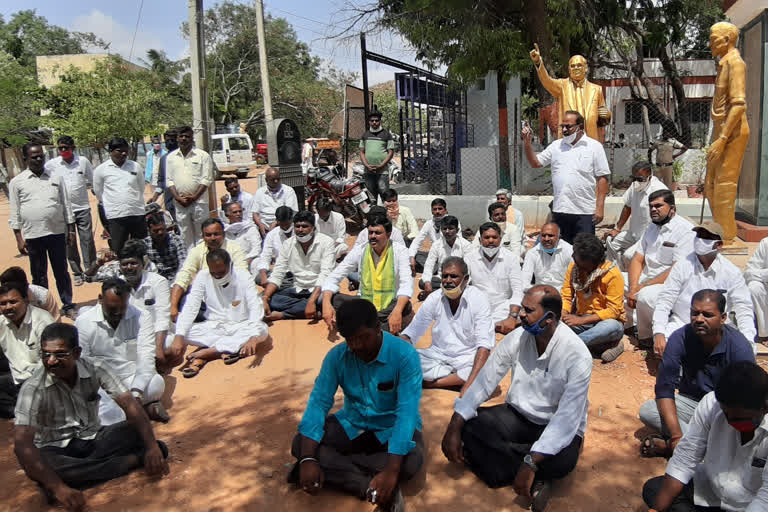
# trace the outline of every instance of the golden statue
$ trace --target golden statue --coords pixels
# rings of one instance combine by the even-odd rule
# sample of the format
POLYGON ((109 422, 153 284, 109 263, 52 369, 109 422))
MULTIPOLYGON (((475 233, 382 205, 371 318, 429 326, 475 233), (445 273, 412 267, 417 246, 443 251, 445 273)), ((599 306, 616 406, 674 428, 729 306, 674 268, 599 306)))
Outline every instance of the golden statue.
POLYGON ((714 220, 723 227, 725 244, 732 242, 736 235, 735 210, 738 183, 744 154, 749 137, 749 130, 746 113, 746 65, 736 47, 739 33, 737 26, 727 22, 720 22, 711 26, 709 47, 713 56, 719 60, 711 111, 711 117, 714 126, 713 139, 707 153, 707 170, 704 188, 704 193, 709 203, 714 220))
POLYGON ((585 131, 587 136, 604 143, 604 129, 601 129, 611 120, 611 113, 606 107, 601 86, 587 80, 588 67, 586 59, 580 55, 572 56, 569 62, 569 79, 554 79, 550 77, 542 61, 538 45, 534 44, 535 49, 530 52, 530 56, 536 68, 539 79, 544 87, 557 99, 559 112, 558 123, 558 138, 562 137, 562 131, 559 125, 562 121, 564 112, 568 110, 574 110, 582 114, 585 120, 585 131))

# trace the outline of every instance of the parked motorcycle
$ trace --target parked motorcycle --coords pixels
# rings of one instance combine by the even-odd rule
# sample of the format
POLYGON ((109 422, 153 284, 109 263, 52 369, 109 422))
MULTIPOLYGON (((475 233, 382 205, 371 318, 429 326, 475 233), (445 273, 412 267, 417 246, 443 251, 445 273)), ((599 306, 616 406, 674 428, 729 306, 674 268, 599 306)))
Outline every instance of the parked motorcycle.
POLYGON ((354 230, 358 232, 363 229, 365 216, 373 203, 373 197, 367 189, 361 175, 355 172, 352 178, 344 178, 345 170, 339 163, 333 166, 313 167, 307 171, 307 188, 309 192, 308 208, 313 211, 315 203, 320 197, 325 196, 332 200, 334 210, 342 214, 347 222, 349 231, 354 230))

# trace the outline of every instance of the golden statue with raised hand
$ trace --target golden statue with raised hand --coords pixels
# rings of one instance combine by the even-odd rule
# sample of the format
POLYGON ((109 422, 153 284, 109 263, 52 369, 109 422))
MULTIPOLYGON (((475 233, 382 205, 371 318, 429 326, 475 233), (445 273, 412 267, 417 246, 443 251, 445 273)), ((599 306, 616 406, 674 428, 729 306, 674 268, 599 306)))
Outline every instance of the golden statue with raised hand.
POLYGON ((573 110, 581 113, 585 120, 585 131, 587 136, 604 143, 604 130, 602 129, 611 119, 611 112, 606 108, 602 88, 598 85, 587 80, 588 67, 586 59, 580 55, 572 56, 569 61, 569 79, 555 79, 551 78, 542 62, 538 44, 534 44, 535 48, 530 52, 530 56, 536 68, 539 79, 548 92, 557 99, 559 112, 558 121, 558 138, 562 137, 562 132, 559 126, 562 122, 564 111, 573 110))
POLYGON ((711 110, 711 117, 714 126, 712 142, 707 153, 707 170, 704 188, 704 193, 709 203, 714 220, 723 227, 725 244, 732 242, 736 235, 735 210, 738 183, 745 151, 749 136, 749 129, 746 113, 746 65, 736 47, 739 31, 735 25, 727 22, 720 22, 711 26, 709 47, 714 58, 719 59, 711 110))

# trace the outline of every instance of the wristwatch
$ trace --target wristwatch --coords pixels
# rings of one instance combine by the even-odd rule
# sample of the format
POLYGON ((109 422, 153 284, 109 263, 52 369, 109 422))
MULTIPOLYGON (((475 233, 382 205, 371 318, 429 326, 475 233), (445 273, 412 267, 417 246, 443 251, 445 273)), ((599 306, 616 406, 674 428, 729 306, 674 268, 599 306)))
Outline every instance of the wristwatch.
POLYGON ((143 393, 139 390, 134 389, 130 391, 132 392, 130 393, 134 396, 133 397, 140 400, 143 396, 143 393))
POLYGON ((530 453, 524 456, 523 462, 528 466, 535 472, 539 469, 537 465, 534 461, 530 453))

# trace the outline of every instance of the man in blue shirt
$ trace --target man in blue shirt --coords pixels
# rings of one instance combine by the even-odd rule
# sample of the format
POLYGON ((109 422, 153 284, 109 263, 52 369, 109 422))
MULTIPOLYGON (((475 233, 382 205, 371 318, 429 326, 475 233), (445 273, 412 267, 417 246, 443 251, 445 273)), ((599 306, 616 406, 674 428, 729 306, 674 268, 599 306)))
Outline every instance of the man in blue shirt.
POLYGON ((751 343, 736 329, 725 324, 727 318, 725 297, 721 291, 704 288, 693 295, 691 305, 690 324, 679 329, 671 335, 658 370, 655 391, 655 400, 649 400, 642 405, 639 412, 640 419, 648 427, 663 435, 654 434, 643 438, 641 452, 644 457, 670 456, 687 430, 697 405, 704 395, 714 390, 722 372, 729 364, 740 361, 756 362, 751 343))
POLYGON ((336 314, 337 329, 347 342, 336 346, 326 355, 292 446, 292 453, 298 460, 289 477, 289 483, 298 483, 308 494, 316 494, 325 483, 376 504, 381 511, 404 511, 404 502, 398 484, 413 477, 423 465, 424 452, 419 402, 421 394, 422 374, 419 356, 411 344, 382 331, 374 305, 363 299, 353 299, 342 304, 336 314), (340 385, 344 393, 344 405, 337 413, 328 415, 334 403, 334 395, 340 385))

